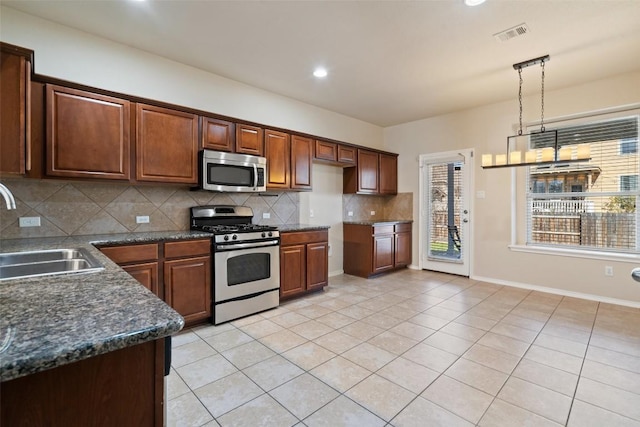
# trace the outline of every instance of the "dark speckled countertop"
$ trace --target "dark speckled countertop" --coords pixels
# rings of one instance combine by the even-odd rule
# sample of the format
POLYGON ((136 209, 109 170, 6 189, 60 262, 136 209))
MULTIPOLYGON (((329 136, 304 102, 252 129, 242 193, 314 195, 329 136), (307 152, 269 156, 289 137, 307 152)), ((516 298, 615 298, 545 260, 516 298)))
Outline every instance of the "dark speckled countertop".
POLYGON ((5 381, 170 335, 180 330, 185 323, 182 317, 99 251, 92 245, 120 244, 211 237, 209 233, 185 231, 181 232, 162 232, 52 238, 0 240, 0 253, 30 250, 84 247, 106 268, 102 271, 94 273, 57 275, 0 281, 0 381, 5 381))
POLYGON ((410 220, 395 220, 390 219, 386 220, 373 220, 351 221, 344 221, 343 224, 366 225, 371 225, 390 224, 411 223, 414 221, 410 220))
POLYGON ((330 226, 322 225, 300 224, 288 224, 284 225, 279 225, 278 228, 281 232, 289 232, 306 231, 310 231, 325 230, 330 228, 330 226))

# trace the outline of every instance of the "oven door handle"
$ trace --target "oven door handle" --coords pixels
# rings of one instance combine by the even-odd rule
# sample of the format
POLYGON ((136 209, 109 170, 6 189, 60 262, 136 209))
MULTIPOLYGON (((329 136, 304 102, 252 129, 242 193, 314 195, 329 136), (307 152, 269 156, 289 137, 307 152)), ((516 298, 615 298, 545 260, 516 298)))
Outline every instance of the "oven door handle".
POLYGON ((242 249, 262 247, 269 246, 275 246, 279 244, 279 240, 271 240, 267 241, 248 243, 238 243, 232 244, 216 245, 216 250, 225 250, 242 249))

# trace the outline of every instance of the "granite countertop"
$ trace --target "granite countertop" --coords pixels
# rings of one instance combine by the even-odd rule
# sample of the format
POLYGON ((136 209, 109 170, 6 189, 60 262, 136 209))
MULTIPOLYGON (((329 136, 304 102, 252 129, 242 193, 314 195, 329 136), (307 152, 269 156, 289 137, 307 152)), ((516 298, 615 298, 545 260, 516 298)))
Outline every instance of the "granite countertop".
POLYGON ((0 281, 0 381, 5 381, 167 336, 179 331, 185 324, 181 316, 100 252, 94 245, 138 243, 168 240, 210 238, 211 233, 184 231, 176 232, 132 233, 111 235, 29 239, 14 239, 0 240, 0 252, 13 252, 29 250, 67 248, 86 248, 106 269, 96 273, 56 275, 0 281))
POLYGON ((402 220, 386 219, 384 220, 372 220, 350 221, 344 221, 343 224, 366 225, 392 224, 409 223, 413 223, 413 220, 402 220))
POLYGON ((308 231, 325 230, 330 228, 330 226, 322 225, 301 224, 297 223, 297 224, 278 225, 278 230, 282 232, 287 232, 308 231))

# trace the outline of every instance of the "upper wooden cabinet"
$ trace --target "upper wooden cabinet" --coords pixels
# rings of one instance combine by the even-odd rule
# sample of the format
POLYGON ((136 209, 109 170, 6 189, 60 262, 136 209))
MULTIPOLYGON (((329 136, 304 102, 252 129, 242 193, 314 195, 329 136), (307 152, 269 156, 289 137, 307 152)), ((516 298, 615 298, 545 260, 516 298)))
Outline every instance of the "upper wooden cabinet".
POLYGON ((144 104, 137 104, 136 177, 138 181, 150 181, 172 183, 196 184, 198 171, 197 164, 198 142, 198 115, 144 104))
POLYGON ((338 162, 342 164, 356 164, 356 149, 352 147, 348 147, 343 145, 338 145, 338 162))
POLYGON ((25 174, 30 167, 30 139, 29 135, 30 127, 30 92, 31 60, 32 52, 27 50, 2 43, 0 55, 0 172, 14 174, 25 174))
POLYGON ((242 124, 236 124, 236 145, 235 149, 236 153, 249 154, 249 155, 264 156, 263 129, 259 127, 242 124))
POLYGON ((397 194, 397 156, 393 155, 383 154, 379 154, 379 190, 380 194, 397 194))
POLYGON ((291 165, 290 158, 290 135, 285 133, 267 129, 265 133, 265 156, 267 159, 267 187, 272 188, 290 188, 291 176, 290 169, 291 165))
POLYGON ((315 144, 314 159, 331 162, 337 162, 338 160, 337 148, 338 144, 319 140, 315 140, 315 144))
POLYGON ((312 160, 312 140, 313 139, 292 134, 291 139, 291 188, 297 190, 311 190, 312 188, 311 176, 312 160))
POLYGON ((218 151, 233 152, 235 149, 235 125, 233 122, 207 117, 202 117, 202 137, 201 146, 205 149, 210 149, 218 151))
POLYGON ((130 103, 126 100, 53 85, 46 85, 46 174, 50 176, 85 178, 103 178, 121 180, 130 180, 130 103))
POLYGON ((357 163, 355 167, 344 168, 343 193, 372 194, 397 194, 397 155, 381 153, 361 149, 357 149, 357 163))

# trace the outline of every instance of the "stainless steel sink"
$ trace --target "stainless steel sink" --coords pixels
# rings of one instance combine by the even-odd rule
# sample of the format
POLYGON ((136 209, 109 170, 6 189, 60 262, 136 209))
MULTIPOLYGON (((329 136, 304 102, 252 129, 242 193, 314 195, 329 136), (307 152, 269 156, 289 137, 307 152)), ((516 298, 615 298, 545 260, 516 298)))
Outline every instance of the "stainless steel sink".
POLYGON ((104 269, 103 265, 101 264, 83 248, 75 249, 62 249, 20 252, 0 254, 0 280, 4 280, 29 277, 70 273, 85 273, 96 272, 104 269))

